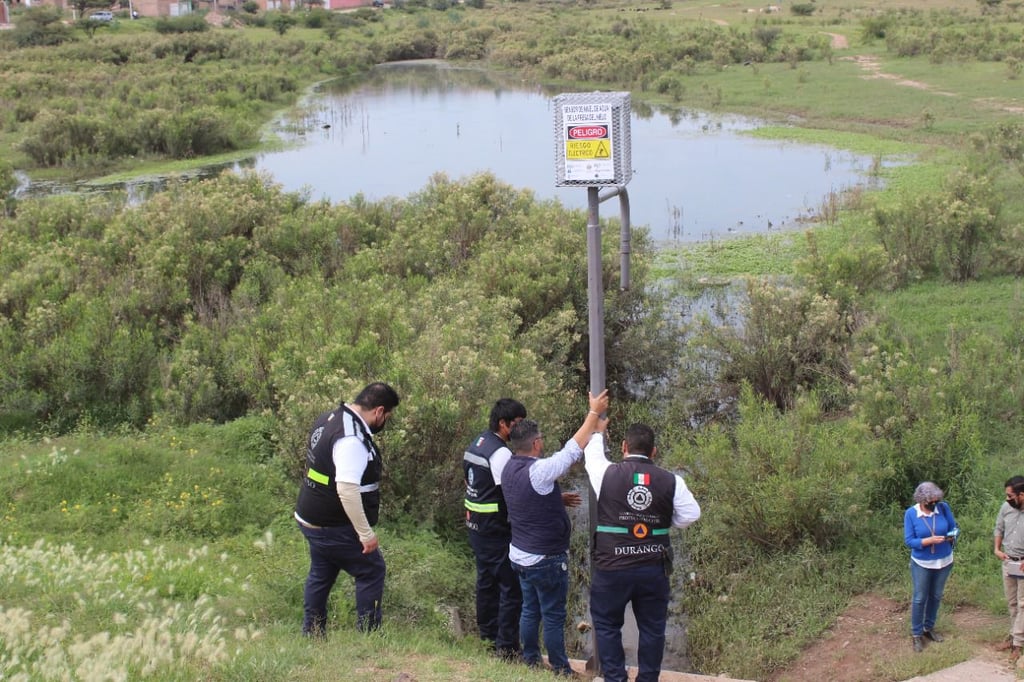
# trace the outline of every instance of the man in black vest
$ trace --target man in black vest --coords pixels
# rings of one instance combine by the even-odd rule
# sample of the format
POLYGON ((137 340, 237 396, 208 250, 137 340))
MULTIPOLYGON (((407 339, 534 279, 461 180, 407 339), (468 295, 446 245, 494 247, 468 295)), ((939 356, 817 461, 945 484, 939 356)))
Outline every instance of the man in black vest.
POLYGON ((512 455, 506 444, 512 427, 527 416, 526 408, 518 401, 504 397, 495 403, 490 413, 489 430, 482 433, 469 445, 462 458, 466 491, 464 503, 469 540, 476 559, 476 617, 480 638, 493 644, 496 653, 506 659, 518 658, 519 653, 519 624, 522 602, 522 595, 518 578, 511 566, 508 555, 511 530, 501 486, 501 473, 512 455))
POLYGON ((669 532, 670 527, 686 528, 700 517, 700 508, 681 477, 657 466, 652 461, 657 452, 653 429, 640 423, 630 426, 622 443, 623 461, 614 464, 605 458, 604 441, 607 419, 601 418, 597 433, 585 449, 585 467, 597 498, 597 527, 591 546, 592 574, 590 608, 602 673, 606 682, 627 682, 622 633, 626 603, 631 603, 639 630, 637 682, 658 682, 664 650, 672 554, 669 532))
POLYGON ((327 620, 328 597, 340 571, 344 570, 355 579, 357 626, 360 631, 374 630, 380 626, 382 615, 381 605, 386 569, 372 526, 378 522, 380 503, 379 487, 383 462, 371 436, 381 431, 399 402, 399 397, 392 387, 380 382, 367 385, 351 404, 344 404, 319 416, 314 423, 307 445, 307 468, 299 493, 294 516, 308 544, 310 553, 310 570, 305 584, 303 635, 323 637, 327 620))
POLYGON ((536 422, 525 418, 513 426, 510 435, 510 446, 514 454, 505 467, 502 476, 502 485, 512 529, 509 557, 520 581, 523 594, 523 604, 520 625, 524 661, 530 666, 540 666, 539 628, 543 621, 543 637, 549 663, 556 673, 568 676, 573 674, 565 648, 564 633, 568 587, 568 555, 571 527, 558 481, 582 455, 598 424, 598 416, 608 408, 608 393, 606 389, 597 397, 589 396, 589 411, 582 425, 561 451, 543 459, 543 437, 536 422))

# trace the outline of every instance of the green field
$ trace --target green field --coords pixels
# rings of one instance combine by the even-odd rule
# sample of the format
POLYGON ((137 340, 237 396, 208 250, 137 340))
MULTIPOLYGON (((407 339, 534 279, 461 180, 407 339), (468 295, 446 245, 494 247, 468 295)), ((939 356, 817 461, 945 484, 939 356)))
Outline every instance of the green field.
MULTIPOLYGON (((964 530, 945 603, 1004 612, 990 534, 1005 479, 1019 472, 1024 390, 1024 144, 1024 13, 1017 2, 787 2, 777 13, 758 3, 433 1, 353 12, 237 13, 235 24, 199 30, 188 21, 121 21, 90 34, 39 8, 15 11, 16 29, 0 32, 0 463, 8 473, 0 484, 0 679, 320 680, 351 671, 368 680, 542 680, 549 675, 490 659, 473 636, 472 559, 460 528, 460 453, 499 394, 519 397, 551 434, 571 435, 588 387, 586 280, 581 216, 482 174, 459 182, 439 179, 403 198, 331 205, 284 192, 267 179, 230 175, 199 183, 180 182, 137 207, 116 195, 14 199, 14 168, 36 179, 102 179, 181 171, 274 144, 263 132, 272 116, 297 110, 301 92, 327 78, 357 78, 375 63, 439 57, 507 71, 542 85, 631 91, 634 109, 733 111, 765 121, 752 135, 830 145, 870 156, 881 188, 822 197, 815 223, 785 233, 658 250, 636 234, 633 291, 617 292, 616 231, 608 229, 603 267, 612 432, 640 419, 656 427, 665 464, 684 471, 705 515, 677 540, 684 549, 675 581, 676 608, 688 614, 688 657, 699 672, 761 680, 784 669, 828 628, 854 595, 873 591, 907 603, 910 589, 899 521, 917 481, 939 482, 964 530), (331 636, 321 646, 298 637, 307 550, 290 517, 305 431, 315 415, 373 379, 395 384, 404 400, 382 441, 388 464, 380 539, 389 568, 383 632, 367 638, 355 633, 351 587, 343 580, 332 596, 331 636)), ((916 657, 907 655, 871 671, 871 680, 899 680, 953 664, 969 650, 916 657)), ((585 538, 580 532, 576 579, 585 581, 585 538)), ((567 639, 579 654, 575 602, 567 639)))

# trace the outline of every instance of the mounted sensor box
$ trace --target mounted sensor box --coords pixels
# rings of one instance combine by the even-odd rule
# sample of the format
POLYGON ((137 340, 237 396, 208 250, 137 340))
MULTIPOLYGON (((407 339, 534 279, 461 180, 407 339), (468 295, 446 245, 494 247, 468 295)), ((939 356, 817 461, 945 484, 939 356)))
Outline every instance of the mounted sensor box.
POLYGON ((553 97, 554 115, 556 186, 591 186, 626 185, 632 176, 630 127, 631 115, 630 92, 594 92, 590 93, 565 93, 553 97))

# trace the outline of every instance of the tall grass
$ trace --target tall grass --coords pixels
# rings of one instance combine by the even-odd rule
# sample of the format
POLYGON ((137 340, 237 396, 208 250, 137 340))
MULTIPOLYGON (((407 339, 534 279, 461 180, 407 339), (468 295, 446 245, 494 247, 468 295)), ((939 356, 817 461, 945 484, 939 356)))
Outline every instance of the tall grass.
MULTIPOLYGON (((421 680, 532 680, 547 676, 489 659, 471 635, 473 564, 457 530, 458 472, 452 461, 498 389, 520 396, 556 431, 570 429, 565 407, 585 382, 582 269, 564 255, 581 252, 572 216, 482 176, 460 185, 440 178, 406 200, 327 206, 286 194, 253 176, 173 188, 140 208, 93 200, 17 201, 0 227, 0 347, 5 348, 0 481, 4 536, 0 551, 0 676, 139 677, 158 679, 320 679, 337 675, 339 649, 360 678, 391 681, 404 671, 421 680), (290 518, 299 438, 311 415, 384 370, 408 396, 384 447, 392 455, 381 538, 389 569, 384 631, 368 638, 354 633, 351 587, 344 579, 332 597, 331 636, 324 646, 298 638, 306 549, 290 518)), ((659 431, 666 465, 685 471, 706 515, 687 535, 675 586, 689 621, 691 659, 702 672, 761 678, 784 666, 824 630, 854 594, 873 590, 904 601, 910 589, 898 517, 920 477, 945 486, 964 532, 947 602, 1002 611, 989 531, 1005 478, 1020 471, 1022 361, 1019 136, 1011 120, 1020 96, 993 51, 1019 48, 1019 13, 903 13, 864 31, 850 3, 839 2, 808 18, 747 19, 733 5, 711 8, 698 21, 662 6, 657 18, 623 17, 620 6, 600 3, 581 9, 525 2, 440 12, 422 7, 355 17, 332 33, 297 28, 281 38, 265 28, 149 40, 137 30, 40 52, 0 52, 1 140, 9 145, 32 132, 43 163, 98 168, 134 143, 99 125, 112 114, 142 117, 185 96, 198 118, 147 128, 146 154, 201 154, 192 135, 205 107, 236 112, 250 125, 321 76, 350 74, 383 59, 447 55, 489 59, 537 80, 632 88, 651 102, 745 112, 775 120, 798 120, 813 131, 762 130, 870 151, 886 189, 822 211, 835 223, 803 233, 721 242, 661 257, 659 277, 686 265, 686 285, 758 274, 765 296, 715 299, 717 320, 736 322, 729 304, 756 305, 766 342, 741 337, 718 357, 684 355, 685 331, 641 294, 608 295, 616 336, 608 357, 622 415, 643 414, 659 431), (790 373, 800 378, 776 412, 743 386, 744 375, 789 358, 762 352, 791 342, 824 347, 841 337, 845 355, 790 373), (936 21, 965 26, 968 52, 904 55, 936 21), (837 309, 827 342, 800 306, 774 305, 782 281, 793 295, 837 309), (707 395, 722 398, 699 431, 682 384, 699 373, 707 395), (838 58, 819 33, 823 27, 850 36, 867 62, 838 58), (984 233, 970 254, 955 250, 964 227, 984 233), (162 79, 184 71, 202 74, 179 92, 162 79), (881 159, 910 152, 917 163, 884 169, 881 159), (974 39, 1001 23, 986 51, 974 39), (925 244, 931 259, 904 267, 925 244), (900 36, 876 36, 898 22, 900 36)), ((918 674, 970 651, 953 647, 947 659, 896 659, 882 675, 918 674)), ((247 143, 213 124, 215 148, 247 143)))

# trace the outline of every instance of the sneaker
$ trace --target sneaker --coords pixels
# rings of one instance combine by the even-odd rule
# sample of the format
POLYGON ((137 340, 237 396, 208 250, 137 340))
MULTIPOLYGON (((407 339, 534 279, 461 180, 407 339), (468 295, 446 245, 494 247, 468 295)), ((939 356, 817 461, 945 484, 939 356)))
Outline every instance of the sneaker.
POLYGON ((916 653, 920 653, 924 651, 924 644, 923 640, 921 636, 913 636, 912 639, 913 649, 916 653))
POLYGON ((941 635, 937 633, 932 630, 927 630, 923 632, 923 636, 929 639, 934 642, 938 643, 943 641, 944 639, 941 635))

